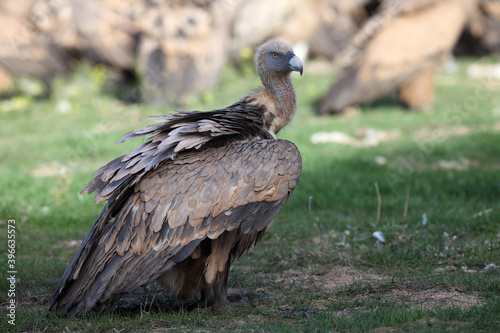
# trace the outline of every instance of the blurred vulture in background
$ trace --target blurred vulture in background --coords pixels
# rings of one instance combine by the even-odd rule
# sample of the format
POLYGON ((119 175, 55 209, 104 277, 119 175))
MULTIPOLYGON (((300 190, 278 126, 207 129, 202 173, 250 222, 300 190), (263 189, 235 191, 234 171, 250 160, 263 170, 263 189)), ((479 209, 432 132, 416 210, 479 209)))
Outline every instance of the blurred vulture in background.
POLYGON ((146 101, 166 101, 172 103, 182 103, 190 93, 196 92, 200 93, 209 91, 215 88, 218 82, 221 69, 227 58, 226 54, 228 35, 228 26, 230 22, 232 6, 232 1, 222 0, 175 0, 159 2, 154 5, 145 3, 135 11, 136 23, 142 32, 141 39, 138 49, 138 62, 137 71, 143 82, 142 94, 146 101))
MULTIPOLYGON (((228 58, 234 62, 239 62, 241 51, 255 47, 269 38, 283 39, 294 45, 301 42, 300 53, 306 55, 310 44, 313 55, 326 55, 330 58, 340 50, 338 46, 349 39, 365 16, 361 4, 370 0, 279 0, 271 2, 260 0, 172 0, 166 1, 124 0, 11 0, 4 7, 23 7, 7 21, 13 20, 22 26, 31 25, 30 38, 24 40, 23 48, 39 49, 43 57, 30 57, 30 66, 19 66, 29 54, 24 54, 17 59, 8 49, 2 49, 12 63, 13 59, 19 62, 7 68, 14 74, 24 74, 39 77, 48 83, 54 75, 74 67, 75 59, 84 59, 93 64, 102 63, 106 65, 114 79, 136 79, 138 84, 136 89, 121 92, 126 100, 182 104, 193 93, 199 94, 213 90, 218 83, 222 67, 228 58)), ((1 31, 0 40, 11 34, 1 31)), ((4 80, 8 86, 8 76, 3 75, 4 80)), ((13 30, 17 24, 11 24, 13 30)))
POLYGON ((27 37, 15 42, 15 49, 23 48, 23 54, 19 54, 6 47, 2 48, 0 63, 14 74, 24 74, 42 78, 45 82, 69 66, 69 59, 63 55, 86 59, 93 63, 102 63, 124 75, 123 77, 137 76, 140 84, 140 91, 132 92, 131 99, 138 100, 167 102, 171 104, 181 104, 190 93, 211 91, 218 82, 220 71, 227 58, 226 52, 232 2, 224 0, 181 0, 165 1, 120 0, 17 0, 11 3, 22 3, 24 12, 13 15, 11 11, 1 11, 6 5, 1 4, 0 15, 4 15, 12 31, 8 33, 0 32, 0 44, 6 38, 4 45, 8 44, 12 35, 20 35, 19 31, 31 23, 32 27, 27 37), (30 55, 29 50, 38 50, 43 56, 30 55), (29 58, 30 66, 23 66, 24 58, 29 58))
POLYGON ((222 67, 228 59, 238 65, 253 48, 270 38, 287 40, 301 56, 325 57, 329 60, 339 62, 342 68, 337 82, 321 103, 320 113, 336 113, 351 105, 371 101, 392 91, 397 91, 402 102, 413 108, 425 108, 431 105, 433 98, 433 72, 442 57, 451 51, 465 26, 471 37, 469 44, 462 43, 463 53, 480 45, 487 51, 497 52, 500 48, 500 0, 204 0, 6 0, 0 2, 0 18, 5 28, 0 33, 0 88, 9 86, 10 75, 28 75, 43 79, 50 93, 50 82, 53 77, 75 67, 79 60, 105 64, 109 80, 105 88, 114 90, 123 100, 154 102, 182 105, 192 94, 201 95, 214 89, 218 83, 222 67))
POLYGON ((271 220, 275 217, 297 184, 301 173, 301 157, 295 145, 290 142, 276 139, 276 134, 292 120, 296 110, 296 99, 290 76, 291 71, 299 71, 302 75, 302 63, 287 43, 271 40, 258 47, 255 56, 257 71, 264 86, 227 108, 208 112, 182 111, 171 115, 152 118, 165 121, 127 134, 120 141, 146 136, 151 136, 146 142, 128 154, 117 158, 95 172, 94 181, 87 185, 82 192, 89 193, 96 191, 95 203, 108 201, 96 222, 68 267, 54 292, 52 310, 72 315, 91 310, 94 306, 116 300, 121 295, 156 282, 162 285, 181 302, 192 296, 197 297, 203 305, 212 304, 216 307, 227 305, 227 283, 231 263, 261 238, 271 220))
POLYGON ((382 2, 377 14, 370 18, 353 38, 349 47, 345 50, 340 58, 341 70, 336 81, 322 101, 319 110, 321 114, 342 112, 346 107, 374 100, 396 90, 401 101, 409 107, 425 109, 432 104, 434 97, 433 77, 435 69, 445 55, 450 53, 475 5, 475 1, 469 0, 387 0, 382 2))
POLYGON ((481 45, 486 51, 496 53, 496 54, 500 53, 500 0, 479 0, 479 5, 474 13, 473 17, 469 26, 470 31, 473 37, 479 39, 481 45))

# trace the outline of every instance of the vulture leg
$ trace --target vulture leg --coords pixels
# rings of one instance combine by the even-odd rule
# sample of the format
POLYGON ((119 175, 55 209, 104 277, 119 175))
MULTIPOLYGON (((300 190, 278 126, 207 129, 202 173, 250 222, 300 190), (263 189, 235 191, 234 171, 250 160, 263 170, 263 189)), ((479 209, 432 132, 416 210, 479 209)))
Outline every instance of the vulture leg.
POLYGON ((214 298, 213 291, 209 288, 208 287, 201 290, 201 298, 198 304, 200 307, 204 307, 205 308, 214 302, 213 301, 214 298))
POLYGON ((230 265, 230 260, 227 260, 226 265, 224 271, 217 273, 217 278, 218 284, 217 282, 213 289, 214 297, 214 303, 213 307, 216 309, 219 309, 230 304, 227 298, 227 287, 228 277, 230 265))
POLYGON ((409 107, 415 109, 420 109, 424 110, 430 108, 434 100, 434 66, 428 66, 415 75, 415 76, 403 84, 399 88, 399 97, 402 102, 409 107))

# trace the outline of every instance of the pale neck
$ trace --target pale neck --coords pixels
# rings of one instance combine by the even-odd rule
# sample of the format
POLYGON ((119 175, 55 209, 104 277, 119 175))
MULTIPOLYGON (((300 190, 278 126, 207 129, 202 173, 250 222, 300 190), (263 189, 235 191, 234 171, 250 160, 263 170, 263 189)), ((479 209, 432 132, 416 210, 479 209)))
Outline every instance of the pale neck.
POLYGON ((274 98, 276 102, 276 109, 278 117, 283 117, 286 122, 287 123, 292 120, 296 110, 296 99, 295 95, 294 88, 291 81, 290 74, 282 76, 262 77, 261 76, 263 84, 266 89, 274 98))

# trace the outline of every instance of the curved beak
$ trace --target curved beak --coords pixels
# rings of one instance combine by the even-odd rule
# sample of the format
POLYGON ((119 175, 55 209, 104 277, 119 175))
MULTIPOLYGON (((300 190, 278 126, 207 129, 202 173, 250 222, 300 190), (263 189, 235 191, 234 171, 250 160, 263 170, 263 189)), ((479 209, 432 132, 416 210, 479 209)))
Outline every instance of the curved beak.
POLYGON ((293 55, 288 62, 289 66, 289 68, 293 71, 298 71, 302 77, 303 71, 303 65, 301 60, 295 55, 293 55))

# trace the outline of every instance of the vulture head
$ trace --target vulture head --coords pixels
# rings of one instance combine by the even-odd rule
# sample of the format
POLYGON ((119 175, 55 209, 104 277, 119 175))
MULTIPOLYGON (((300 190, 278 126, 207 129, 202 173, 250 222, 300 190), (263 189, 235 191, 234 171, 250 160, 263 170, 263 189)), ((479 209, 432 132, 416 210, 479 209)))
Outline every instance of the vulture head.
POLYGON ((269 81, 271 77, 287 77, 290 72, 297 71, 302 75, 303 71, 303 65, 300 59, 295 55, 291 46, 286 42, 275 40, 270 40, 259 46, 256 50, 254 57, 258 73, 265 85, 269 81))

